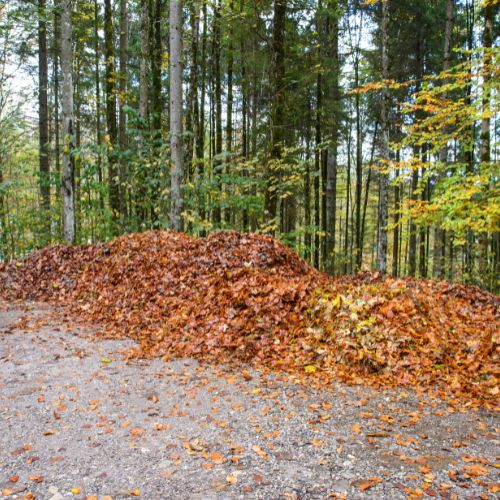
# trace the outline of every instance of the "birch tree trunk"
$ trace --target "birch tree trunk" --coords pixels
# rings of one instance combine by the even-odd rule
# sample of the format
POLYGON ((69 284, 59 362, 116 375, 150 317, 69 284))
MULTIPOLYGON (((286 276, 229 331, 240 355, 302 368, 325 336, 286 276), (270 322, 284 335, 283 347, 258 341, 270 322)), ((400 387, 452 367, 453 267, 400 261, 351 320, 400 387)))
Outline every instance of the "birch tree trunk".
MULTIPOLYGON (((382 172, 380 176, 379 215, 379 232, 376 267, 379 272, 385 273, 387 269, 387 248, 388 244, 387 239, 388 209, 388 191, 389 179, 387 173, 382 172)), ((382 0, 382 7, 381 30, 381 54, 382 76, 384 80, 388 79, 388 33, 389 11, 389 0, 382 0)), ((388 140, 389 142, 388 125, 388 113, 389 101, 388 90, 385 85, 382 90, 380 127, 381 137, 380 153, 383 160, 387 160, 389 157, 388 140)))
POLYGON ((170 35, 170 124, 171 146, 171 154, 173 165, 171 176, 171 203, 170 220, 172 229, 176 231, 182 231, 183 227, 183 221, 181 216, 183 205, 182 189, 183 177, 183 157, 182 134, 182 0, 170 0, 170 17, 169 21, 170 35))
POLYGON ((63 226, 64 238, 67 243, 72 244, 75 242, 75 214, 74 191, 74 157, 73 155, 74 142, 73 96, 72 65, 72 26, 71 22, 72 0, 62 0, 61 4, 62 8, 61 23, 61 56, 62 82, 62 102, 63 136, 64 141, 63 154, 62 190, 63 198, 63 226))

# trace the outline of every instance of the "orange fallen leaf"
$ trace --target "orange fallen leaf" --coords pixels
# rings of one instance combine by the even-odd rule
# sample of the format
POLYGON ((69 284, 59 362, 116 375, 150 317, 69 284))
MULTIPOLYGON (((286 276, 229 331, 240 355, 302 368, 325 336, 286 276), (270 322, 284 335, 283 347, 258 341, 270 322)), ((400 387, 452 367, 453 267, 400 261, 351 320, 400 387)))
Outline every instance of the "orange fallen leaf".
POLYGON ((365 481, 364 481, 358 485, 358 488, 362 491, 364 491, 370 488, 379 483, 383 482, 382 478, 376 477, 372 477, 365 481))

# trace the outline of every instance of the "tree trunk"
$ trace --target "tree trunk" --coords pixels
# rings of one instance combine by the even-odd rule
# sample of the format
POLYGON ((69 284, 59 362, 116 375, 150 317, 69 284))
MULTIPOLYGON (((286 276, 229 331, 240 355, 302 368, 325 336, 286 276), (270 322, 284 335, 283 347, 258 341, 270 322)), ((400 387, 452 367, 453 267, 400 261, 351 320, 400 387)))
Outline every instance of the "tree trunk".
POLYGON ((326 228, 325 251, 326 257, 325 268, 330 274, 334 274, 335 268, 336 215, 337 166, 339 118, 340 102, 340 92, 339 83, 340 71, 339 48, 339 23, 337 11, 337 4, 334 0, 329 2, 329 13, 327 31, 330 39, 328 50, 331 60, 332 73, 331 86, 331 98, 332 102, 331 123, 331 140, 327 155, 325 200, 326 210, 326 228))
POLYGON ((71 22, 72 4, 72 0, 62 0, 61 4, 62 8, 61 23, 61 56, 62 78, 63 82, 62 89, 63 136, 64 137, 63 160, 62 186, 63 202, 63 224, 64 238, 67 243, 72 244, 75 242, 75 222, 74 177, 74 161, 73 148, 74 150, 73 99, 72 62, 72 26, 71 22))
MULTIPOLYGON (((284 98, 285 56, 284 39, 287 4, 287 0, 274 0, 271 59, 271 64, 273 72, 272 81, 271 120, 271 160, 279 160, 281 157, 283 144, 284 130, 284 121, 285 117, 284 108, 285 101, 284 98)), ((278 200, 277 193, 277 185, 279 180, 275 173, 268 164, 266 170, 266 186, 264 206, 266 219, 273 227, 269 232, 274 232, 274 227, 276 223, 277 207, 278 200)))
MULTIPOLYGON (((207 12, 207 4, 205 0, 202 0, 203 28, 201 47, 201 70, 200 93, 199 118, 199 122, 197 130, 197 136, 196 145, 197 151, 196 155, 198 163, 198 180, 200 187, 203 186, 205 175, 205 136, 206 126, 205 121, 206 79, 207 65, 206 59, 207 53, 207 31, 208 27, 207 12)), ((200 218, 203 222, 206 218, 205 199, 205 195, 201 187, 199 201, 199 210, 200 218)), ((203 236, 206 232, 203 230, 199 233, 203 236)))
MULTIPOLYGON (((385 273, 387 269, 387 235, 388 213, 388 192, 389 178, 387 173, 381 172, 380 179, 379 210, 378 218, 379 224, 379 232, 376 267, 379 272, 385 273)), ((381 139, 381 157, 384 161, 389 159, 389 153, 388 144, 389 140, 388 127, 388 121, 389 101, 388 90, 384 84, 382 92, 380 119, 381 139)), ((382 5, 381 32, 381 49, 382 77, 385 81, 389 77, 388 68, 388 33, 389 11, 389 0, 383 0, 382 5)))
POLYGON ((347 147, 347 162, 346 169, 347 167, 346 178, 346 197, 345 216, 344 239, 344 252, 343 258, 344 262, 343 269, 343 273, 346 274, 349 272, 349 256, 348 252, 349 244, 349 219, 351 199, 350 187, 351 181, 351 140, 352 142, 351 133, 351 127, 349 126, 348 134, 347 147))
POLYGON ((189 91, 187 101, 186 130, 190 133, 186 140, 185 151, 186 176, 189 181, 193 180, 195 172, 194 166, 196 162, 193 157, 195 154, 195 148, 197 135, 199 107, 198 109, 198 37, 199 15, 199 2, 192 2, 190 6, 190 17, 191 39, 190 54, 189 91))
MULTIPOLYGON (((96 144, 99 148, 102 143, 101 116, 101 101, 100 78, 100 58, 99 35, 100 22, 99 21, 99 9, 98 0, 94 0, 94 39, 95 45, 94 49, 95 55, 95 87, 96 109, 96 144)), ((101 185, 103 181, 102 170, 102 160, 100 151, 98 149, 97 158, 97 167, 98 181, 101 185)), ((99 193, 100 208, 104 209, 104 200, 102 194, 99 193)))
MULTIPOLYGON (((58 181, 61 179, 60 148, 60 119, 59 115, 60 101, 59 66, 60 54, 60 40, 61 36, 60 27, 60 20, 61 16, 60 9, 60 0, 54 0, 54 44, 53 64, 54 86, 54 135, 55 149, 54 153, 55 157, 55 169, 58 181)), ((59 201, 61 194, 60 187, 56 187, 56 195, 59 201)))
POLYGON ((41 204, 42 210, 46 213, 42 216, 43 220, 44 232, 41 239, 41 244, 50 243, 51 235, 50 198, 50 179, 49 156, 48 104, 47 92, 48 82, 47 38, 46 7, 46 0, 38 0, 38 31, 39 51, 38 55, 39 69, 38 95, 39 107, 39 158, 40 180, 40 192, 41 204))
POLYGON ((183 203, 183 196, 182 192, 183 176, 182 111, 183 98, 182 91, 182 0, 170 0, 170 17, 169 21, 170 37, 170 126, 171 148, 171 157, 174 164, 171 175, 171 203, 170 220, 172 229, 176 231, 183 231, 183 225, 182 213, 183 203))
POLYGON ((140 29, 141 33, 140 38, 140 63, 139 86, 139 115, 141 122, 141 126, 144 127, 147 118, 148 100, 148 68, 149 46, 150 43, 149 38, 149 0, 141 0, 140 23, 140 29))
MULTIPOLYGON (((446 238, 445 231, 437 226, 434 231, 433 266, 433 277, 444 278, 445 258, 445 248, 446 238)), ((454 21, 454 6, 455 0, 446 0, 446 18, 444 40, 443 71, 447 71, 450 67, 451 59, 452 36, 454 21)), ((448 145, 444 144, 439 153, 440 168, 440 172, 438 176, 438 182, 445 175, 448 153, 448 145)))
POLYGON ((161 66, 162 64, 162 49, 161 26, 161 22, 163 6, 163 0, 154 0, 152 7, 153 11, 151 29, 153 35, 151 39, 152 46, 151 50, 152 54, 152 107, 153 117, 152 121, 153 133, 153 139, 158 140, 161 136, 162 114, 163 105, 162 98, 161 66))
POLYGON ((127 0, 120 0, 120 26, 119 49, 119 62, 120 66, 119 79, 119 142, 121 155, 119 176, 120 180, 119 192, 120 200, 120 212, 122 227, 122 231, 124 231, 124 220, 127 215, 127 207, 126 198, 127 190, 126 186, 127 174, 127 168, 126 161, 123 155, 127 147, 127 137, 126 133, 127 127, 127 114, 125 109, 127 101, 127 75, 128 53, 128 30, 127 7, 127 0))
MULTIPOLYGON (((366 218, 368 200, 371 182, 372 172, 372 168, 370 168, 367 175, 366 182, 365 193, 363 205, 362 221, 361 226, 361 250, 363 250, 365 238, 366 218)), ((378 132, 380 122, 376 121, 373 135, 371 152, 370 159, 370 165, 373 165, 374 158, 375 152, 375 148, 378 132)))
POLYGON ((306 132, 305 136, 306 144, 306 159, 304 183, 304 223, 305 227, 304 242, 305 250, 304 257, 307 262, 311 262, 311 234, 310 230, 311 222, 311 187, 310 170, 311 148, 312 109, 311 102, 311 96, 307 95, 307 105, 306 132))
POLYGON ((321 168, 321 153, 320 149, 321 137, 321 118, 322 90, 321 86, 322 80, 319 72, 317 76, 316 93, 315 129, 315 149, 314 172, 314 223, 315 227, 314 234, 314 266, 318 269, 320 264, 319 260, 320 254, 320 198, 321 194, 320 190, 321 168))
MULTIPOLYGON (((400 171, 399 166, 395 172, 394 199, 394 213, 393 217, 394 222, 393 237, 393 247, 392 270, 392 275, 397 278, 399 271, 399 255, 400 235, 401 231, 400 224, 400 197, 401 187, 398 182, 400 171)), ((396 161, 399 165, 400 159, 400 149, 398 148, 396 152, 396 161)))
MULTIPOLYGON (((355 199, 355 271, 360 271, 362 263, 361 261, 362 255, 361 240, 361 208, 362 186, 362 140, 361 133, 360 110, 360 94, 356 92, 355 97, 356 119, 356 176, 355 199)), ((355 65, 355 87, 359 87, 359 55, 357 55, 355 65)))
POLYGON ((221 45, 220 8, 219 0, 214 4, 213 35, 213 74, 214 96, 214 127, 215 133, 213 166, 217 189, 220 193, 214 211, 214 222, 219 225, 222 220, 221 199, 223 195, 222 191, 220 166, 221 160, 220 156, 222 152, 222 98, 220 61, 221 45))
MULTIPOLYGON (((105 0, 104 32, 105 36, 105 55, 106 63, 105 68, 106 80, 105 84, 106 100, 106 110, 108 154, 109 172, 109 201, 113 219, 117 220, 120 213, 120 205, 119 182, 118 174, 116 166, 116 153, 115 149, 117 142, 116 98, 115 78, 116 78, 114 52, 113 33, 113 26, 111 0, 105 0)), ((112 231, 116 231, 115 227, 112 231)))
MULTIPOLYGON (((233 45, 234 31, 233 29, 234 1, 230 0, 229 3, 230 14, 229 25, 228 41, 227 56, 228 60, 227 65, 227 104, 226 115, 227 119, 226 124, 226 152, 228 153, 228 157, 225 161, 226 165, 232 163, 232 155, 231 157, 233 138, 233 62, 234 57, 233 50, 233 45)), ((227 207, 224 212, 224 218, 227 225, 231 220, 231 211, 229 207, 227 207)), ((226 173, 229 173, 229 168, 226 166, 226 173)))
MULTIPOLYGON (((483 117, 481 124, 481 142, 480 159, 483 167, 489 167, 491 159, 490 148, 490 116, 489 111, 491 92, 488 86, 491 80, 492 65, 493 61, 490 52, 493 42, 493 6, 491 2, 484 5, 484 23, 483 40, 484 54, 483 61, 484 66, 483 73, 483 95, 482 99, 483 117)), ((480 246, 479 270, 480 278, 484 285, 487 285, 490 278, 489 274, 488 257, 488 234, 483 232, 479 236, 480 246)), ((496 278, 492 275, 493 280, 496 278)))

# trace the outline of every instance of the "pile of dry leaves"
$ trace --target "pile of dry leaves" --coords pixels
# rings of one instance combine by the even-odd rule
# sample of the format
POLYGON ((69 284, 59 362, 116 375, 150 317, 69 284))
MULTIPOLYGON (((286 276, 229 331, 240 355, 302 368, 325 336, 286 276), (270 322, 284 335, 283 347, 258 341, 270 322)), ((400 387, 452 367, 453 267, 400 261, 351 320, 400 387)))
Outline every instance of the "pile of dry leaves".
POLYGON ((0 266, 0 292, 6 297, 42 299, 68 306, 80 317, 104 325, 109 335, 131 337, 140 342, 136 354, 143 356, 190 356, 216 362, 246 361, 264 367, 286 369, 322 380, 335 376, 357 382, 393 385, 437 386, 474 401, 494 401, 498 398, 499 322, 497 298, 476 288, 426 280, 398 279, 369 274, 333 279, 311 268, 294 253, 272 237, 225 231, 200 239, 168 231, 123 236, 109 243, 77 247, 55 246, 34 253, 24 260, 0 266))

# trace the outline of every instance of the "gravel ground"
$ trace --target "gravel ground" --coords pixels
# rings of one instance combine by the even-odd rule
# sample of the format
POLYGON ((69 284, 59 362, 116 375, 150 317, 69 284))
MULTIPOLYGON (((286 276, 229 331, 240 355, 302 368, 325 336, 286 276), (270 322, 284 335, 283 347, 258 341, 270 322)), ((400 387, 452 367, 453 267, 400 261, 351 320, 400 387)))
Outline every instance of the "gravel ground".
POLYGON ((131 341, 92 340, 92 328, 77 327, 42 304, 0 304, 0 493, 9 498, 39 498, 57 500, 67 497, 81 498, 214 499, 236 498, 291 499, 358 498, 394 499, 433 496, 444 498, 498 498, 499 424, 493 411, 469 411, 402 390, 387 391, 339 385, 328 391, 312 389, 283 376, 274 376, 238 369, 233 373, 224 368, 201 366, 191 358, 167 362, 159 360, 124 360, 123 352, 134 345, 131 341))

